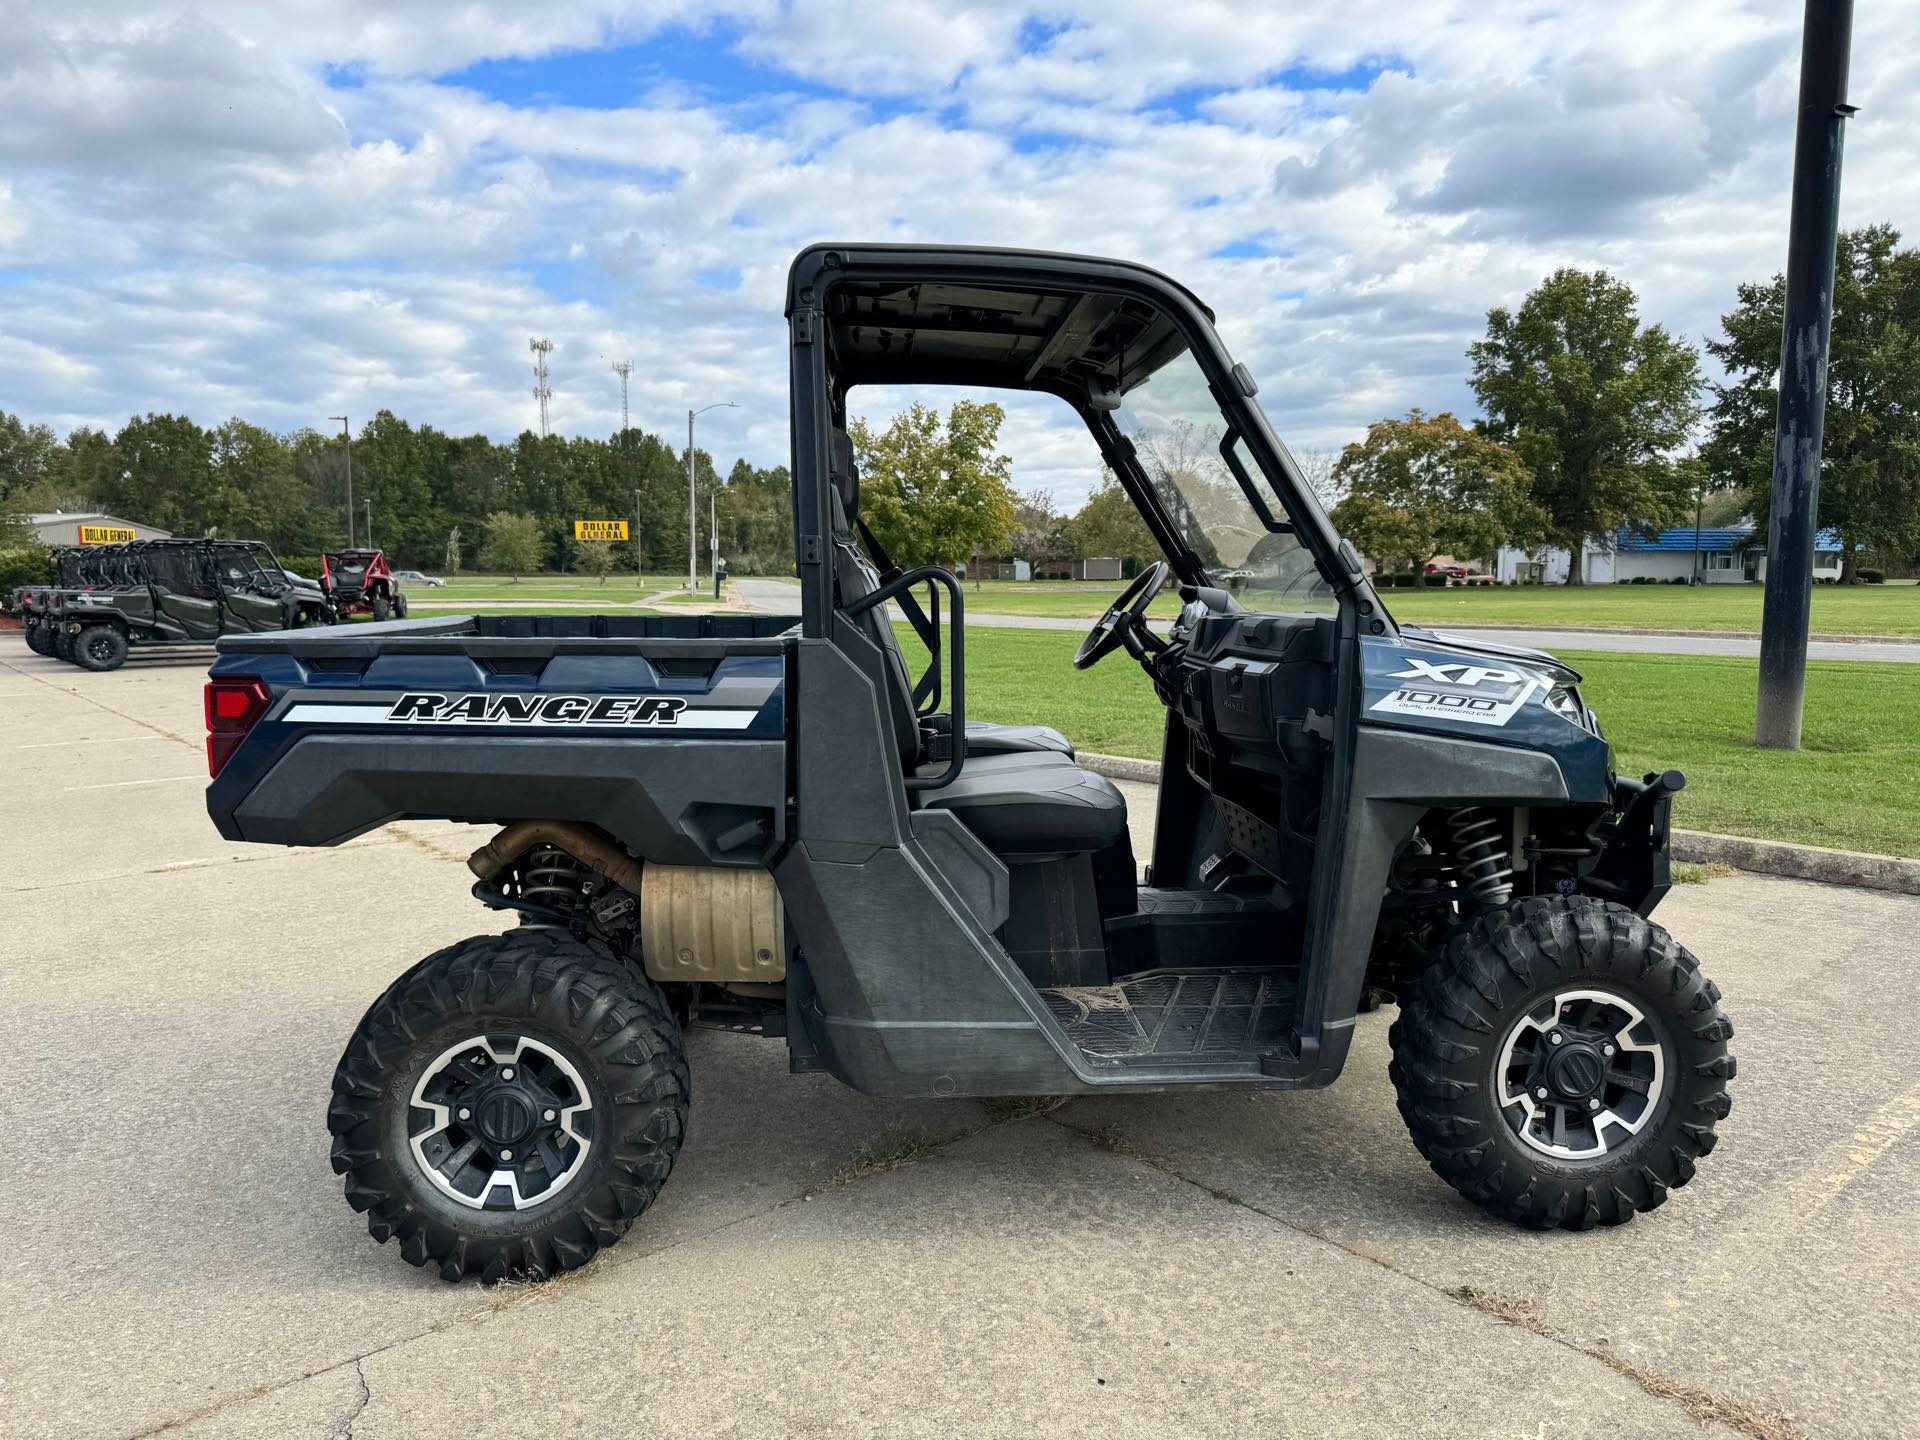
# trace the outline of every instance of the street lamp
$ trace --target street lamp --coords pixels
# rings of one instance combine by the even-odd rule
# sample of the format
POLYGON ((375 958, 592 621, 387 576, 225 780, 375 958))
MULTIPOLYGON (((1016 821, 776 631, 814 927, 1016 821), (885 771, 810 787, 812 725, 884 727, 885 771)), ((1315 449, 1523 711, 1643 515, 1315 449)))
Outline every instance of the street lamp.
POLYGON ((696 416, 715 408, 739 408, 735 402, 716 402, 697 410, 689 408, 688 415, 687 472, 689 487, 689 595, 697 594, 697 496, 695 482, 694 449, 694 421, 696 416))
POLYGON ((347 464, 346 482, 347 549, 354 549, 354 528, 352 482, 352 461, 351 436, 347 415, 327 417, 342 424, 342 432, 346 445, 347 464))

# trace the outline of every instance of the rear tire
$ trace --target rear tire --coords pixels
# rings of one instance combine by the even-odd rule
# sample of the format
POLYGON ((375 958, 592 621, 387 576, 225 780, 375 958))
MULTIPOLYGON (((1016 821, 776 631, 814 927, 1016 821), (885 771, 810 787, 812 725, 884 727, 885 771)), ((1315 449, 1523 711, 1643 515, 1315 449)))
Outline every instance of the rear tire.
POLYGON ((407 598, 404 593, 396 593, 393 603, 394 613, 397 618, 404 619, 408 617, 408 605, 407 598))
POLYGON ((71 663, 73 659, 72 643, 73 637, 63 626, 55 625, 50 639, 51 652, 55 658, 71 663))
POLYGON ((371 601, 371 612, 372 620, 376 623, 384 622, 389 618, 390 608, 387 600, 384 595, 376 594, 371 601))
POLYGON ((25 628, 25 639, 30 651, 45 656, 54 655, 54 647, 49 627, 44 622, 31 622, 25 628))
POLYGON ((488 1284, 517 1275, 539 1280, 580 1265, 621 1238, 665 1183, 684 1136, 690 1087, 683 1040, 663 993, 637 969, 601 948, 545 930, 471 938, 432 955, 399 978, 365 1015, 337 1065, 328 1115, 334 1171, 345 1176, 345 1196, 379 1242, 395 1239, 409 1264, 434 1267, 449 1282, 477 1272, 488 1284))
POLYGON ((86 627, 74 638, 72 659, 82 668, 96 673, 117 670, 124 663, 128 652, 127 636, 113 624, 94 624, 86 627))
POLYGON ((1389 1034, 1399 1109, 1417 1147, 1439 1177, 1488 1211, 1529 1228, 1578 1230, 1625 1223, 1694 1178, 1696 1161, 1714 1149, 1717 1123, 1731 1111, 1725 1084, 1737 1073, 1727 1045, 1734 1029, 1719 1007, 1720 994, 1689 953, 1658 926, 1619 904, 1577 896, 1530 899, 1480 916, 1426 965, 1389 1034))

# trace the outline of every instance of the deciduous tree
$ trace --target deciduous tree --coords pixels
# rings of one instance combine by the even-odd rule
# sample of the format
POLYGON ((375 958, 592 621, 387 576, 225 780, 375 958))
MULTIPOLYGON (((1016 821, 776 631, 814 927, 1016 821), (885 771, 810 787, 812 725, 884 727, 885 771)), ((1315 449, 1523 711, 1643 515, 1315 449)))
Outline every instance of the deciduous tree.
POLYGON ((870 529, 896 563, 906 566, 965 563, 977 552, 996 552, 1007 544, 1017 499, 1010 483, 1011 461, 995 449, 1005 412, 996 404, 963 400, 955 403, 944 419, 931 407, 916 403, 877 434, 861 419, 849 427, 862 475, 861 510, 870 529))
POLYGON ((498 510, 486 518, 484 539, 480 553, 480 565, 485 569, 508 574, 516 584, 520 575, 538 568, 547 548, 538 522, 533 515, 498 510))
POLYGON ((1567 268, 1550 275, 1514 312, 1501 306, 1489 312, 1487 337, 1469 348, 1473 388, 1485 412, 1484 432, 1514 449, 1534 477, 1533 494, 1548 512, 1550 540, 1571 552, 1569 583, 1580 584, 1582 545, 1630 523, 1659 527, 1691 515, 1692 490, 1687 475, 1672 459, 1699 415, 1700 363, 1694 349, 1659 326, 1641 324, 1633 289, 1606 273, 1567 268))
POLYGON ((1517 454, 1507 446, 1466 428, 1449 412, 1430 416, 1416 408, 1404 419, 1384 419, 1370 426, 1365 441, 1347 446, 1334 470, 1345 496, 1330 514, 1335 525, 1360 551, 1383 565, 1405 561, 1405 568, 1418 571, 1437 553, 1469 558, 1491 556, 1503 543, 1525 547, 1537 544, 1549 525, 1546 512, 1530 495, 1531 477, 1517 454))
MULTIPOLYGON (((1844 543, 1845 578, 1852 581, 1857 544, 1902 560, 1920 551, 1920 250, 1898 248, 1899 232, 1884 223, 1839 235, 1819 505, 1819 523, 1837 529, 1844 543)), ((1739 492, 1764 532, 1770 510, 1784 281, 1777 273, 1769 282, 1739 285, 1736 308, 1722 318, 1723 335, 1706 346, 1727 372, 1727 381, 1714 387, 1711 436, 1702 450, 1713 484, 1739 492)))

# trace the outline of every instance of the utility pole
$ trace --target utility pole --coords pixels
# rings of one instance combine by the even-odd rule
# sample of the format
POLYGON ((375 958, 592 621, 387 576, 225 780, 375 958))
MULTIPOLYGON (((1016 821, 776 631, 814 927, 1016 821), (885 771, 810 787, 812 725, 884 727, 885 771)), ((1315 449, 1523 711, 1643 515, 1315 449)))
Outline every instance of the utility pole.
POLYGON ((716 402, 698 410, 688 409, 687 475, 689 488, 689 566, 688 593, 694 596, 698 591, 697 568, 697 492, 695 482, 694 441, 694 421, 696 416, 714 408, 738 408, 735 402, 716 402))
POLYGON ((643 560, 640 539, 640 489, 636 487, 633 493, 634 503, 633 518, 630 542, 632 547, 636 569, 636 586, 643 588, 643 560))
POLYGON ((529 347, 534 356, 533 365, 536 383, 532 391, 538 405, 538 417, 541 437, 549 435, 549 403, 551 396, 547 358, 553 348, 552 340, 545 338, 530 338, 529 347))
POLYGON ((366 514, 365 532, 367 548, 372 549, 374 545, 371 518, 371 501, 369 496, 364 502, 366 514))
POLYGON ((1702 583, 1701 566, 1701 537, 1700 530, 1703 512, 1704 482, 1696 480, 1696 507, 1695 524, 1693 532, 1693 548, 1694 552, 1691 583, 1696 586, 1702 583))
POLYGON ((348 416, 330 416, 329 420, 337 420, 342 426, 342 432, 346 447, 346 495, 347 549, 354 549, 354 514, 352 484, 352 444, 348 416))
POLYGON ((1845 119, 1855 110, 1846 101, 1853 0, 1807 0, 1803 34, 1777 414, 1755 732, 1757 746, 1799 750, 1801 742, 1813 559, 1816 534, 1845 119))

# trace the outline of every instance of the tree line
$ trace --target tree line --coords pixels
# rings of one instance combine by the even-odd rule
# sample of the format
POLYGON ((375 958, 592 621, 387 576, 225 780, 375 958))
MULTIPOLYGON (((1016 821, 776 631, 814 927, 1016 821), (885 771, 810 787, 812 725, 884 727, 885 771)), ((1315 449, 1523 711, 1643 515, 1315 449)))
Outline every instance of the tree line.
MULTIPOLYGON (((354 435, 350 454, 355 538, 364 545, 370 536, 396 566, 455 569, 500 552, 515 570, 568 570, 602 563, 672 572, 686 561, 689 499, 686 452, 636 427, 608 438, 522 435, 503 445, 483 435, 454 436, 381 410, 354 435), (629 520, 631 540, 597 549, 574 544, 574 520, 629 520)), ((102 510, 183 535, 264 539, 280 554, 309 555, 345 544, 349 451, 342 438, 304 429, 283 436, 236 418, 211 429, 170 413, 135 416, 115 433, 81 426, 62 439, 49 428, 0 412, 0 514, 102 510)), ((721 554, 735 570, 785 573, 793 562, 788 470, 737 460, 723 478, 707 450, 692 456, 704 566, 710 501, 717 514, 721 554)))
MULTIPOLYGON (((1485 336, 1469 348, 1470 384, 1483 415, 1469 423, 1421 410, 1377 422, 1343 453, 1303 452, 1302 469, 1339 529, 1380 565, 1418 570, 1433 556, 1487 557, 1503 545, 1567 549, 1577 584, 1583 544, 1633 525, 1650 531, 1688 522, 1713 496, 1717 513, 1751 516, 1763 535, 1770 499, 1775 392, 1784 280, 1740 284, 1719 336, 1704 343, 1725 377, 1707 385, 1698 348, 1656 323, 1643 323, 1633 288, 1602 270, 1558 269, 1514 307, 1490 310, 1485 336)), ((687 552, 687 454, 637 427, 609 437, 451 435, 382 410, 363 425, 351 444, 355 535, 376 541, 399 567, 676 572, 687 552), (575 545, 574 519, 626 519, 636 525, 629 543, 575 545)), ((0 523, 27 510, 104 510, 182 534, 264 538, 281 554, 309 555, 345 540, 349 447, 309 428, 281 436, 236 418, 210 429, 175 414, 136 415, 116 433, 82 427, 65 436, 0 412, 0 523)), ((1011 554, 1040 563, 1098 556, 1144 559, 1158 550, 1123 489, 1107 474, 1075 513, 1063 514, 1047 491, 1017 492, 1010 460, 1000 453, 1001 406, 962 399, 943 414, 918 403, 882 427, 853 423, 865 521, 893 559, 908 566, 1011 554)), ((1899 567, 1920 553, 1920 254, 1884 224, 1840 235, 1819 522, 1840 532, 1851 580, 1858 547, 1899 567)), ((716 514, 720 553, 736 573, 787 573, 794 555, 788 470, 737 460, 723 478, 707 451, 693 453, 703 566, 710 508, 716 514)))
MULTIPOLYGON (((1487 557, 1503 545, 1564 548, 1571 557, 1570 583, 1580 583, 1582 546, 1630 525, 1648 532, 1691 522, 1713 496, 1720 514, 1751 516, 1763 541, 1770 508, 1774 426, 1785 286, 1783 277, 1737 286, 1736 304, 1704 347, 1725 372, 1718 384, 1703 381, 1700 351, 1658 324, 1642 323, 1632 288, 1605 272, 1566 268, 1551 275, 1516 307, 1490 310, 1486 337, 1469 347, 1470 383, 1484 416, 1467 426, 1448 413, 1380 420, 1342 454, 1333 470, 1335 525, 1379 565, 1419 570, 1432 556, 1487 557)), ((1920 251, 1899 248, 1899 232, 1880 224, 1840 235, 1818 521, 1840 534, 1846 580, 1853 580, 1861 554, 1903 567, 1920 555, 1920 251)))

